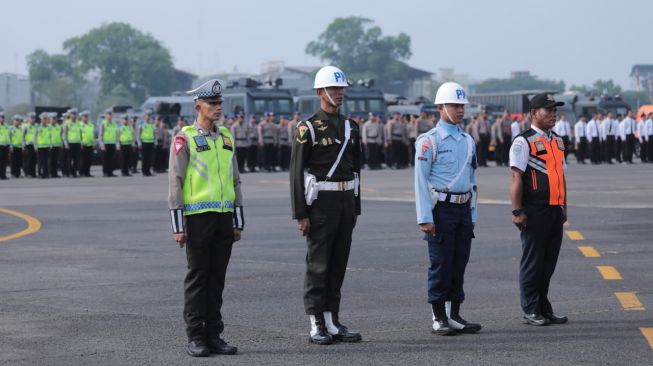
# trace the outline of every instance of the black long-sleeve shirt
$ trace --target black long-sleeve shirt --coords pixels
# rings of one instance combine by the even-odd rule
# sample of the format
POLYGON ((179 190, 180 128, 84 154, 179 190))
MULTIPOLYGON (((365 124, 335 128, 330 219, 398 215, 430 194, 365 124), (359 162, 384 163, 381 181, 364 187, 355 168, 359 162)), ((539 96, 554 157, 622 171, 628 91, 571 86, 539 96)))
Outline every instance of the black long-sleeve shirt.
MULTIPOLYGON (((308 217, 308 209, 304 194, 304 178, 303 174, 305 170, 309 173, 315 175, 318 181, 325 181, 327 174, 336 160, 345 138, 345 115, 333 114, 320 110, 308 119, 311 123, 315 132, 315 139, 313 141, 305 120, 297 124, 296 138, 293 143, 290 167, 290 184, 293 219, 302 219, 308 217)), ((333 175, 329 181, 335 182, 342 181, 349 181, 354 179, 354 173, 360 174, 361 162, 361 148, 359 127, 355 122, 350 120, 350 126, 351 130, 350 139, 341 159, 333 175)), ((356 214, 360 215, 361 210, 359 189, 359 194, 356 198, 356 214)))

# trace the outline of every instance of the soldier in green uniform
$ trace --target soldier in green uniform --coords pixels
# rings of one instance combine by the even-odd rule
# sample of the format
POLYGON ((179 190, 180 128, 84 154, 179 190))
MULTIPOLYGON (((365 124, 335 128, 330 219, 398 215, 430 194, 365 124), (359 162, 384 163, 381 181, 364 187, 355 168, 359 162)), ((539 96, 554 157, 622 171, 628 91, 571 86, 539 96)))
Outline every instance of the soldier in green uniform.
POLYGON ((220 336, 224 329, 221 312, 226 271, 234 242, 239 240, 244 226, 240 180, 235 153, 234 139, 228 128, 214 125, 222 113, 222 88, 219 80, 209 80, 198 88, 187 93, 194 96, 197 119, 192 126, 185 126, 175 137, 170 150, 169 163, 169 193, 168 202, 172 221, 173 239, 182 247, 186 246, 188 270, 184 283, 184 317, 188 339, 185 349, 188 354, 195 357, 205 357, 211 354, 236 354, 237 348, 227 344, 220 336))
POLYGON ((8 160, 10 146, 10 142, 9 127, 5 123, 5 116, 4 112, 0 111, 0 180, 7 180, 6 171, 8 160))
POLYGON ((59 162, 61 158, 61 153, 63 144, 62 127, 58 122, 58 118, 57 113, 52 112, 49 117, 50 122, 51 142, 51 147, 49 159, 49 166, 50 176, 53 178, 58 178, 60 177, 58 173, 59 167, 59 162))
POLYGON ((361 211, 358 178, 360 172, 361 152, 359 126, 338 113, 338 108, 342 105, 345 87, 349 86, 344 73, 336 67, 326 65, 316 73, 314 88, 320 99, 320 110, 305 121, 298 123, 297 136, 293 143, 290 167, 290 180, 293 217, 298 223, 298 228, 307 239, 308 247, 304 294, 304 306, 311 323, 310 341, 317 344, 330 344, 334 341, 357 342, 362 338, 360 334, 349 330, 339 322, 341 292, 350 250, 352 234, 357 218, 361 211))
POLYGON ((9 134, 11 143, 10 153, 11 151, 11 166, 10 170, 11 174, 14 178, 19 178, 21 175, 21 170, 23 159, 23 154, 24 138, 21 126, 21 119, 22 119, 20 115, 14 115, 12 118, 12 125, 9 130, 9 134))
POLYGON ((33 140, 37 150, 38 174, 41 179, 49 178, 49 157, 51 145, 51 130, 48 119, 48 114, 44 112, 39 115, 39 123, 36 125, 33 140))

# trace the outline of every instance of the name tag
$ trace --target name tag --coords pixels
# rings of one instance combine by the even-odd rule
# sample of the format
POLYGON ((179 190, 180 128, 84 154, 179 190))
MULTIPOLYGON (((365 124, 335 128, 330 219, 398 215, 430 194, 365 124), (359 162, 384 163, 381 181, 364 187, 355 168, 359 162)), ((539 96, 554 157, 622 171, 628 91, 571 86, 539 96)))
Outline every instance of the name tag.
POLYGON ((227 150, 233 151, 233 145, 231 140, 228 136, 222 135, 223 144, 223 148, 227 150))
POLYGON ((210 150, 210 147, 204 135, 199 135, 194 137, 194 140, 197 146, 196 150, 197 152, 201 152, 210 150))

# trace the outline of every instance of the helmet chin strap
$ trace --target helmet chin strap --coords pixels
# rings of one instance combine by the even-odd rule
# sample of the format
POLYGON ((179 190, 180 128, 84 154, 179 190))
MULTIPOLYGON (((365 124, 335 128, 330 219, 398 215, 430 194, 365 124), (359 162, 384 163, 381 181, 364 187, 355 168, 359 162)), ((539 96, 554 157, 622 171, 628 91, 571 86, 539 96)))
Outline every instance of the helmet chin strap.
POLYGON ((336 103, 333 100, 328 91, 326 87, 323 88, 323 89, 329 101, 332 105, 332 106, 336 108, 338 107, 336 103))
POLYGON ((450 122, 455 123, 454 119, 453 119, 449 113, 447 108, 445 103, 444 105, 443 103, 443 109, 445 112, 445 113, 449 119, 450 122))

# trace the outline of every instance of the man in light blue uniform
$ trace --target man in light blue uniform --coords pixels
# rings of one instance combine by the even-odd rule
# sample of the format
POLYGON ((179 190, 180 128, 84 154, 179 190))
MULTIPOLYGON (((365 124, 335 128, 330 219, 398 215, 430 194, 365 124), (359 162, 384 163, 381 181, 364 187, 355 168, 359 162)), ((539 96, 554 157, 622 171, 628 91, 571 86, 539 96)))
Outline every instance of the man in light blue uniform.
POLYGON ((436 94, 435 103, 440 111, 441 119, 435 128, 419 136, 416 141, 415 166, 415 186, 417 221, 428 242, 430 265, 428 276, 428 302, 432 305, 433 321, 433 332, 439 335, 453 335, 457 332, 468 333, 477 333, 482 325, 469 323, 459 316, 459 308, 465 297, 463 289, 464 273, 469 259, 471 243, 476 217, 476 178, 475 173, 477 166, 474 140, 457 125, 463 120, 464 106, 468 101, 464 89, 457 83, 449 82, 442 85, 436 94))

